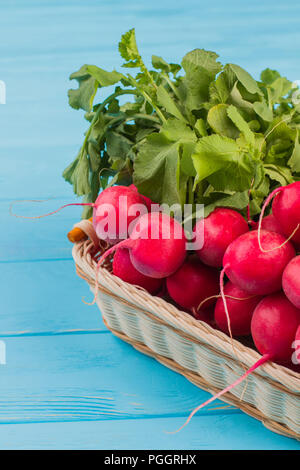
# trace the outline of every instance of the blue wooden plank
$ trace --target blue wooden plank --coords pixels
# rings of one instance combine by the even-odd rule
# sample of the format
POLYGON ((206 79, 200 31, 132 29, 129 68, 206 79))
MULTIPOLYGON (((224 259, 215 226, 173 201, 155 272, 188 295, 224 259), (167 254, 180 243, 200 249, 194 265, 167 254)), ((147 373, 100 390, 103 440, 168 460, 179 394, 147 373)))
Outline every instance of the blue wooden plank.
MULTIPOLYGON (((195 405, 208 396, 206 392, 200 390, 178 374, 166 368, 147 356, 138 353, 130 346, 108 332, 95 334, 0 337, 6 347, 6 365, 1 365, 0 402, 0 423, 22 422, 89 420, 101 419, 150 418, 173 416, 179 416, 183 419, 195 405)), ((229 414, 233 416, 242 412, 232 407, 225 407, 220 401, 221 410, 217 404, 203 412, 201 416, 222 415, 229 414)))
POLYGON ((73 260, 67 261, 49 261, 44 262, 0 263, 0 296, 1 300, 0 321, 0 336, 22 332, 27 334, 46 333, 56 333, 67 330, 101 330, 105 329, 102 322, 100 312, 96 306, 88 306, 82 302, 82 297, 91 302, 93 297, 86 282, 79 278, 76 274, 73 260))
MULTIPOLYGON (((182 423, 181 418, 136 419, 131 420, 80 422, 24 424, 18 425, 12 424, 0 426, 0 449, 108 449, 112 450, 117 449, 129 450, 136 449, 161 449, 224 450, 299 450, 299 443, 290 439, 281 437, 266 430, 261 440, 261 425, 253 419, 243 414, 237 416, 232 426, 232 416, 195 417, 188 428, 175 435, 166 434, 165 431, 177 429, 182 423)), ((107 455, 112 455, 108 450, 107 455)))
MULTIPOLYGON (((0 264, 11 262, 16 262, 55 259, 71 259, 72 244, 67 238, 67 234, 74 224, 80 220, 82 210, 80 206, 72 206, 64 209, 60 212, 51 216, 37 219, 27 219, 12 217, 9 212, 10 205, 11 201, 0 201, 0 222, 3 229, 1 237, 0 254, 0 264)), ((16 201, 12 209, 13 213, 30 217, 44 214, 54 210, 67 203, 80 202, 78 198, 73 197, 56 198, 39 203, 23 201, 16 201)))
POLYGON ((109 334, 81 335, 74 336, 5 338, 7 353, 7 364, 1 366, 0 433, 0 447, 23 447, 120 448, 236 448, 292 449, 299 448, 299 443, 276 435, 265 429, 262 424, 233 408, 223 409, 224 404, 217 402, 212 409, 203 410, 181 434, 168 436, 164 431, 173 431, 181 424, 190 410, 208 396, 181 376, 167 369, 149 357, 136 353, 133 348, 109 334), (19 427, 13 426, 15 438, 12 442, 6 423, 19 423, 19 427), (36 424, 40 422, 56 422, 53 426, 36 424), (79 441, 79 432, 86 437, 79 441), (44 437, 37 437, 41 429, 44 437), (71 420, 72 424, 61 425, 71 420), (63 437, 66 429, 68 434, 63 437), (97 421, 92 426, 91 421, 97 421), (92 429, 95 434, 92 438, 92 429))
MULTIPOLYGON (((113 9, 109 1, 96 2, 92 0, 82 2, 73 0, 67 4, 59 1, 13 1, 7 0, 2 2, 1 33, 8 39, 0 44, 0 55, 6 60, 16 56, 40 55, 50 57, 56 67, 62 52, 81 58, 89 54, 99 59, 108 49, 116 51, 115 45, 121 33, 134 26, 140 36, 142 49, 151 53, 165 52, 171 60, 177 60, 184 52, 195 47, 211 48, 220 52, 226 60, 235 61, 252 68, 252 72, 257 72, 261 66, 284 67, 284 73, 299 72, 299 64, 294 63, 295 51, 291 46, 299 41, 299 31, 297 18, 299 14, 299 3, 293 0, 289 0, 284 3, 275 3, 271 0, 236 3, 232 0, 226 3, 217 0, 212 4, 192 0, 177 2, 175 8, 173 0, 167 0, 162 4, 156 0, 150 3, 133 0, 129 4, 116 0, 113 9), (17 27, 22 38, 22 43, 14 32, 17 27), (101 34, 99 34, 99 24, 101 24, 101 34)), ((115 64, 115 59, 107 54, 106 61, 115 64)))
MULTIPOLYGON (((0 200, 5 202, 17 199, 32 199, 66 197, 71 197, 75 199, 71 186, 61 176, 64 169, 74 158, 77 153, 79 148, 79 144, 54 146, 47 145, 43 146, 24 146, 20 148, 11 145, 5 147, 0 145, 0 158, 3 165, 0 177, 0 200)), ((82 133, 78 133, 78 140, 82 138, 82 133)), ((1 111, 4 106, 0 109, 0 123, 1 121, 1 111)))

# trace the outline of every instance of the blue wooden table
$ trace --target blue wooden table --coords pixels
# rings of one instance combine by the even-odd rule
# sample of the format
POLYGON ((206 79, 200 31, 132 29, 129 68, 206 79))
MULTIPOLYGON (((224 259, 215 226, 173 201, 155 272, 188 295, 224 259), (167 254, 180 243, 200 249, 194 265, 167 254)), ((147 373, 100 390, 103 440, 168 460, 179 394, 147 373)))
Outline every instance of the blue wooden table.
POLYGON ((135 26, 141 51, 148 63, 152 52, 176 62, 189 50, 198 47, 219 51, 222 61, 235 62, 247 68, 256 77, 264 66, 278 68, 292 80, 300 79, 299 42, 300 3, 296 1, 253 0, 249 2, 216 0, 212 2, 197 0, 173 1, 113 0, 2 0, 0 6, 0 77, 7 85, 7 103, 0 106, 0 215, 1 219, 0 256, 0 339, 6 348, 6 365, 0 364, 0 448, 137 449, 298 449, 300 443, 271 433, 255 420, 234 408, 202 410, 180 434, 170 435, 163 431, 177 429, 191 409, 209 396, 180 376, 137 352, 114 337, 105 329, 97 308, 85 305, 80 299, 91 296, 86 284, 75 275, 70 245, 66 238, 67 231, 80 218, 80 210, 72 207, 53 217, 32 221, 10 218, 8 211, 10 200, 55 198, 38 205, 28 203, 18 206, 18 211, 32 215, 43 213, 75 199, 70 188, 61 177, 61 172, 74 156, 82 139, 85 126, 82 114, 69 108, 67 103, 68 75, 85 63, 94 63, 110 70, 120 64, 117 43, 122 33, 135 26))

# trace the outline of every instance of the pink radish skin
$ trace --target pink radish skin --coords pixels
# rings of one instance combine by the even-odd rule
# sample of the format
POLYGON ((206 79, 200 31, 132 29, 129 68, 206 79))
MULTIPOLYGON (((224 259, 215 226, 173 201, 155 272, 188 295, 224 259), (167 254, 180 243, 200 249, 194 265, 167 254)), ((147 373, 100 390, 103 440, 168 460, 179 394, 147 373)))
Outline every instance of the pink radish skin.
POLYGON ((98 263, 97 270, 104 260, 104 259, 120 247, 129 249, 130 257, 132 264, 138 271, 146 276, 161 279, 169 276, 179 269, 186 257, 186 240, 183 228, 178 222, 166 214, 158 212, 153 212, 141 216, 136 222, 129 238, 112 247, 103 254, 98 263))
POLYGON ((196 237, 204 233, 204 246, 196 252, 202 262, 210 266, 217 267, 221 267, 224 254, 230 243, 243 234, 249 231, 248 225, 246 221, 238 212, 231 209, 223 208, 217 208, 207 217, 197 222, 194 228, 194 233, 196 237))
POLYGON ((286 266, 295 255, 295 251, 291 243, 287 241, 282 247, 278 247, 287 240, 278 233, 261 230, 261 244, 266 251, 261 251, 258 241, 258 231, 252 231, 242 235, 230 244, 225 253, 223 260, 223 266, 226 274, 232 283, 236 285, 248 293, 255 295, 268 295, 281 289, 282 274, 286 266))
POLYGON ((128 228, 133 221, 140 215, 140 213, 129 215, 130 208, 134 205, 138 204, 145 214, 148 210, 145 201, 142 196, 135 191, 125 186, 113 186, 106 189, 99 194, 93 206, 93 226, 99 239, 107 240, 110 244, 114 244, 120 241, 128 238, 128 228), (115 220, 115 227, 112 223, 112 233, 109 232, 110 226, 104 223, 110 213, 110 206, 114 209, 114 214, 112 213, 113 220, 115 220), (119 221, 122 220, 124 224, 124 227, 120 227, 119 221), (109 205, 108 210, 104 211, 105 205, 109 205), (124 203, 125 197, 127 198, 127 204, 124 203))
MULTIPOLYGON (((229 314, 231 330, 233 336, 246 336, 251 334, 251 321, 253 313, 258 303, 262 300, 262 296, 253 296, 236 286, 229 281, 225 286, 224 293, 226 297, 226 301, 229 314)), ((214 314, 215 321, 220 330, 229 335, 228 322, 224 306, 223 299, 219 298, 216 304, 214 314)))
POLYGON ((300 364, 300 323, 296 333, 295 340, 296 344, 295 342, 296 359, 298 363, 297 367, 299 368, 300 364))
POLYGON ((130 254, 128 249, 124 248, 118 248, 114 254, 113 263, 113 274, 121 279, 126 282, 133 285, 139 286, 147 290, 150 294, 154 294, 158 292, 161 288, 163 283, 163 279, 157 279, 145 276, 135 269, 130 259, 130 254))
MULTIPOLYGON (((183 228, 175 219, 164 213, 155 212, 141 216, 138 220, 135 226, 136 232, 141 234, 136 240, 131 240, 130 254, 131 260, 136 269, 147 276, 158 278, 162 278, 167 277, 174 273, 181 266, 185 259, 186 255, 186 240, 183 228), (158 230, 158 238, 152 238, 152 229, 158 230), (163 234, 164 230, 171 233, 165 239, 163 234)), ((132 237, 136 236, 133 232, 132 237)))
MULTIPOLYGON (((181 307, 188 310, 196 309, 202 301, 208 297, 217 295, 219 292, 219 275, 217 270, 201 263, 197 257, 192 256, 172 275, 168 277, 166 283, 168 292, 171 298, 181 307)), ((206 308, 215 303, 215 299, 210 299, 205 305, 206 308)))
POLYGON ((286 267, 283 273, 282 282, 282 286, 286 296, 296 307, 300 309, 300 256, 297 256, 291 260, 286 267))
POLYGON ((228 386, 194 409, 184 424, 175 432, 179 431, 188 424, 191 419, 198 411, 222 396, 244 381, 251 373, 270 360, 277 362, 285 362, 290 363, 293 352, 292 345, 295 338, 297 328, 300 322, 300 311, 290 303, 283 293, 276 293, 264 298, 257 306, 252 317, 251 328, 253 339, 257 348, 263 356, 240 377, 232 384, 228 386))
POLYGON ((252 337, 256 347, 262 355, 270 355, 273 361, 283 363, 287 363, 291 362, 293 351, 292 345, 295 339, 297 329, 300 323, 300 311, 287 299, 283 293, 277 293, 265 297, 257 306, 252 317, 251 328, 252 337))
MULTIPOLYGON (((274 198, 272 205, 272 212, 274 216, 277 220, 281 227, 286 237, 290 236, 300 223, 300 182, 295 182, 284 187, 278 188, 278 194, 274 198)), ((300 229, 296 231, 291 240, 300 245, 300 229)))
MULTIPOLYGON (((285 236, 285 235, 278 221, 274 216, 273 214, 269 214, 269 215, 263 218, 262 220, 261 229, 268 231, 275 232, 285 236)), ((258 223, 255 223, 255 224, 254 228, 257 229, 258 227, 258 223)))

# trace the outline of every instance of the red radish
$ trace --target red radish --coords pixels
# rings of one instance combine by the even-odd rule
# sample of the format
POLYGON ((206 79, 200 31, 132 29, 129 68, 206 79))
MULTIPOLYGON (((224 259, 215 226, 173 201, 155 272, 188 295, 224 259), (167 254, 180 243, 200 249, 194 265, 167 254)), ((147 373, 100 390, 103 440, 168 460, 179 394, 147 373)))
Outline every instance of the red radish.
MULTIPOLYGON (((219 291, 218 272, 216 269, 203 265, 196 256, 192 256, 186 260, 184 264, 172 275, 168 277, 166 283, 168 292, 171 298, 179 305, 183 308, 188 310, 197 309, 198 306, 205 298, 217 295, 219 291)), ((206 303, 205 307, 208 307, 214 303, 216 299, 211 299, 206 303)))
MULTIPOLYGON (((149 198, 147 196, 141 195, 143 198, 147 207, 147 208, 150 213, 152 209, 153 211, 153 205, 157 206, 157 204, 155 203, 149 198)), ((138 191, 137 187, 133 184, 132 183, 129 187, 129 189, 131 189, 136 192, 140 194, 138 191)))
POLYGON ((300 323, 296 333, 295 340, 295 350, 297 366, 298 364, 300 367, 300 323))
MULTIPOLYGON (((246 336, 251 334, 251 321, 253 313, 258 303, 262 300, 262 296, 253 296, 233 284, 230 281, 225 285, 224 292, 226 299, 227 307, 229 314, 231 331, 233 336, 246 336)), ((219 298, 216 304, 214 315, 215 321, 220 330, 228 334, 229 334, 228 321, 222 298, 219 298)))
POLYGON ((137 221, 128 241, 130 250, 130 255, 132 262, 136 269, 142 273, 151 277, 160 278, 168 277, 176 271, 184 261, 186 256, 186 240, 184 231, 180 223, 166 214, 158 212, 142 215, 137 221))
POLYGON ((233 383, 194 409, 184 424, 176 432, 177 432, 187 425, 196 412, 231 390, 242 382, 255 370, 268 361, 283 362, 290 362, 292 357, 292 345, 294 341, 297 329, 300 323, 300 311, 290 303, 283 293, 276 293, 264 298, 257 306, 252 317, 251 328, 253 339, 257 348, 263 356, 239 378, 233 383))
POLYGON ((283 273, 282 282, 282 286, 285 293, 287 297, 296 307, 300 309, 300 256, 296 256, 288 263, 283 273))
POLYGON ((142 196, 135 191, 125 186, 113 186, 108 188, 107 188, 99 194, 93 206, 93 225, 98 238, 105 240, 112 244, 128 238, 128 229, 131 223, 139 216, 148 212, 145 202, 142 196))
MULTIPOLYGON (((279 223, 277 219, 275 218, 273 214, 269 214, 268 216, 263 217, 261 225, 261 229, 268 231, 279 233, 284 236, 286 235, 283 232, 282 228, 279 223)), ((255 229, 259 228, 258 227, 258 223, 259 222, 255 223, 255 229)))
POLYGON ((198 236, 204 235, 204 243, 202 248, 197 251, 198 256, 202 262, 210 266, 217 267, 221 267, 224 254, 230 243, 243 234, 249 231, 248 225, 245 219, 235 210, 224 208, 217 208, 206 218, 198 221, 195 226, 193 231, 196 237, 198 236))
POLYGON ((114 254, 113 263, 113 274, 128 283, 139 286, 147 290, 150 294, 154 294, 158 292, 162 286, 163 282, 163 279, 158 279, 149 277, 142 274, 135 269, 130 259, 130 254, 128 249, 124 248, 118 248, 114 254))
POLYGON ((242 235, 230 244, 225 253, 223 260, 223 266, 226 274, 229 278, 231 282, 247 292, 254 295, 266 295, 277 291, 281 289, 282 274, 287 264, 295 255, 295 251, 291 243, 285 240, 283 236, 277 233, 261 230, 261 243, 265 251, 261 251, 258 240, 258 231, 254 231, 248 232, 242 235))
POLYGON ((186 256, 186 240, 184 231, 180 223, 166 214, 158 212, 154 212, 143 215, 136 221, 128 239, 123 241, 107 250, 97 264, 101 265, 104 259, 120 247, 129 249, 131 262, 138 271, 144 275, 160 279, 171 275, 179 268, 184 261, 186 256))
POLYGON ((291 362, 293 352, 292 345, 294 341, 297 329, 300 324, 300 311, 287 299, 283 293, 277 293, 266 297, 259 303, 254 312, 251 324, 251 329, 252 335, 255 345, 260 353, 264 356, 269 355, 273 361, 280 362, 291 362))
POLYGON ((263 217, 264 211, 267 206, 275 195, 272 205, 272 212, 286 237, 291 237, 292 241, 293 241, 300 245, 300 230, 298 230, 300 223, 300 181, 296 182, 276 189, 270 193, 263 206, 260 218, 260 224, 263 217))

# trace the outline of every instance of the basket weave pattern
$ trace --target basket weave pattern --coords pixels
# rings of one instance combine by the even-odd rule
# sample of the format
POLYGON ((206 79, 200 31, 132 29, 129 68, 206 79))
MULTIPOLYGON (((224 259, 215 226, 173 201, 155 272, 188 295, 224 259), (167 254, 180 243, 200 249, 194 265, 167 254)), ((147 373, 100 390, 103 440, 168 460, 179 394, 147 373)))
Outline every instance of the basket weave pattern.
MULTIPOLYGON (((180 373, 197 386, 212 393, 216 393, 232 383, 260 358, 258 352, 234 339, 234 351, 229 337, 223 333, 214 329, 202 321, 197 321, 193 317, 160 298, 152 296, 142 289, 128 284, 110 273, 110 261, 99 270, 97 302, 105 324, 113 333, 143 353, 153 357, 166 366, 180 373)), ((262 366, 248 377, 247 384, 241 384, 222 396, 222 400, 236 406, 257 419, 261 420, 266 427, 280 434, 300 440, 300 374, 271 362, 262 366)), ((107 247, 103 245, 96 255, 92 241, 88 240, 74 244, 73 257, 75 261, 77 274, 88 282, 93 292, 95 287, 95 270, 98 257, 107 247)))

